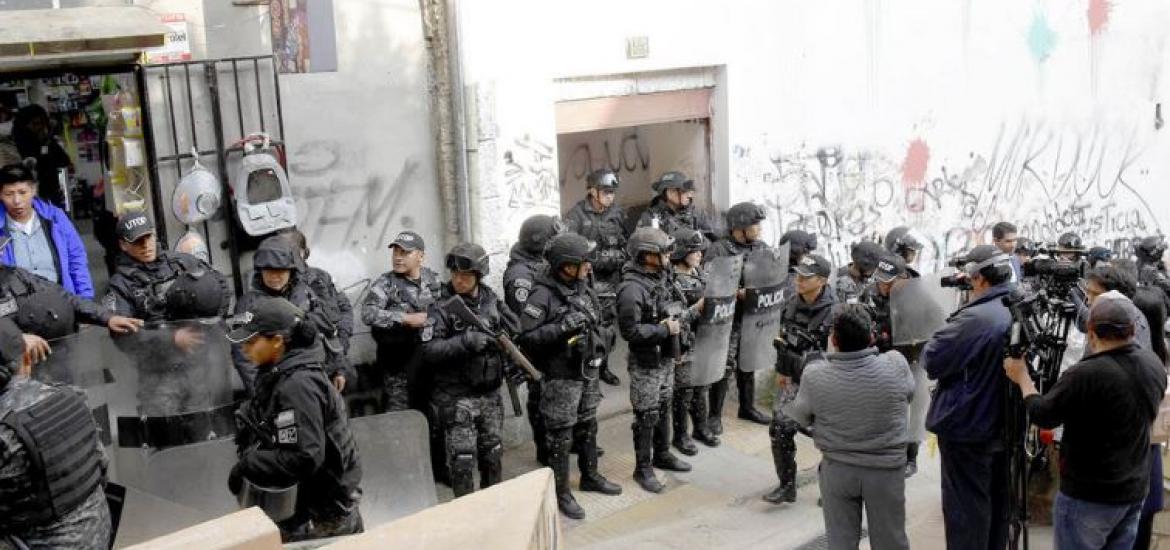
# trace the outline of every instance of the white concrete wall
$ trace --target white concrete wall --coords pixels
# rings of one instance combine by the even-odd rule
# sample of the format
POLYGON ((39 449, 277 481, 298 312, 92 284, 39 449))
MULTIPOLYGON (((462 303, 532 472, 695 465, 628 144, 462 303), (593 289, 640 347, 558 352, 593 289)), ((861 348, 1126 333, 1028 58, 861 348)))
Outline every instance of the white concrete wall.
MULTIPOLYGON (((717 203, 751 200, 766 205, 770 216, 766 236, 774 241, 785 228, 803 227, 815 230, 836 262, 844 261, 848 244, 904 223, 920 227, 931 239, 925 264, 987 239, 987 227, 1002 218, 1019 223, 1025 236, 1051 240, 1065 230, 1079 231, 1084 238, 1128 252, 1132 238, 1170 227, 1164 183, 1170 175, 1167 134, 1154 128, 1154 103, 1166 101, 1166 29, 1170 23, 1170 3, 1157 0, 1088 0, 1021 3, 1011 0, 833 0, 809 2, 667 0, 564 2, 508 1, 463 4, 469 83, 494 86, 499 136, 548 135, 554 123, 546 108, 550 79, 707 66, 720 67, 717 100, 726 97, 726 107, 714 106, 713 179, 717 203), (625 59, 625 38, 648 35, 651 55, 644 59, 625 59)), ((537 208, 524 205, 488 217, 505 222, 478 227, 487 241, 500 232, 513 236, 518 219, 559 202, 551 199, 537 208)), ((481 182, 480 196, 508 190, 506 178, 481 182)))

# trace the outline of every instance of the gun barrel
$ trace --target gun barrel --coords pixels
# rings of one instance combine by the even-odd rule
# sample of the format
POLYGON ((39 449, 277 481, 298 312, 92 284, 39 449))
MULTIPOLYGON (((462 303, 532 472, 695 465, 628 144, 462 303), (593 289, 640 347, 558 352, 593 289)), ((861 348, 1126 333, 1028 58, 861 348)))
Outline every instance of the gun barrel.
POLYGON ((508 354, 515 364, 525 371, 528 376, 534 381, 538 381, 542 379, 542 375, 531 363, 511 340, 503 333, 497 335, 497 340, 500 344, 503 350, 508 354))

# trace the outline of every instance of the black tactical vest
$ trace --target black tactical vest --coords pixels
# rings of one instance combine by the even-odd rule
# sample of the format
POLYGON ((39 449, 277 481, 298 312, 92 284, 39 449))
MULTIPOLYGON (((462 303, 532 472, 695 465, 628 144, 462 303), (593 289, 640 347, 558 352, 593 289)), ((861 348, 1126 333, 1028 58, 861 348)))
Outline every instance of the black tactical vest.
POLYGON ((67 300, 63 292, 37 291, 21 272, 11 269, 5 269, 0 282, 0 316, 9 316, 25 332, 37 335, 48 340, 59 338, 74 333, 76 328, 76 322, 73 306, 67 300))

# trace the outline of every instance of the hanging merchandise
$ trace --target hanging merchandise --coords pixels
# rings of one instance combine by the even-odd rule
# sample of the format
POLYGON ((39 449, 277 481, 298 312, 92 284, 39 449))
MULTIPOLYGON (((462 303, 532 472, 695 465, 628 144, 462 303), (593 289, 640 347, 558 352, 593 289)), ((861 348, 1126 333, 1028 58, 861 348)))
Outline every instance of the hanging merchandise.
POLYGON ((174 250, 181 253, 186 253, 209 263, 211 262, 209 249, 202 235, 195 231, 189 228, 175 243, 174 250))
POLYGON ((181 178, 177 185, 172 198, 172 209, 176 219, 187 225, 198 224, 211 218, 219 208, 221 203, 221 185, 218 178, 198 161, 197 152, 193 150, 191 155, 195 156, 194 164, 189 172, 181 178))
POLYGON ((244 231, 252 236, 263 236, 279 230, 295 226, 297 220, 295 203, 285 170, 278 161, 272 148, 267 134, 252 134, 242 140, 244 155, 233 189, 237 215, 244 231))

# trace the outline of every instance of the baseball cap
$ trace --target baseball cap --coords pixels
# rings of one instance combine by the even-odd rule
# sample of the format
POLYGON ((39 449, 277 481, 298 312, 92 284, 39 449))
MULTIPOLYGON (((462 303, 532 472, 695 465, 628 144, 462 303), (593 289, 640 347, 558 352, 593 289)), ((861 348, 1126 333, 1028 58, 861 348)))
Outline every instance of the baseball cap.
POLYGON ((818 276, 828 278, 832 271, 832 267, 829 261, 821 256, 813 254, 809 254, 804 256, 795 268, 795 272, 801 276, 818 276))
POLYGON ((1088 327, 1109 327, 1122 330, 1131 329, 1135 324, 1135 320, 1131 314, 1132 303, 1130 299, 1118 291, 1114 290, 1099 295, 1094 301, 1089 313, 1088 327))
POLYGON ((894 255, 889 255, 880 259, 873 276, 876 281, 880 283, 888 283, 900 277, 905 273, 906 267, 905 261, 901 257, 894 255))
POLYGON ((134 242, 146 235, 155 233, 155 226, 145 212, 135 211, 124 215, 118 220, 116 231, 119 238, 127 242, 134 242))
POLYGON ((233 328, 227 335, 228 340, 234 343, 241 343, 248 340, 257 334, 279 332, 289 330, 300 324, 305 315, 303 311, 283 298, 275 297, 262 297, 251 304, 246 311, 231 322, 233 328))
POLYGON ((391 248, 397 246, 405 250, 410 251, 416 250, 425 251, 425 244, 423 238, 415 232, 409 231, 401 231, 395 238, 389 246, 391 248))

